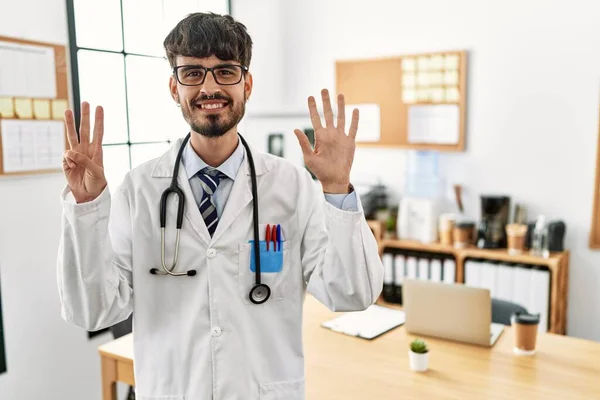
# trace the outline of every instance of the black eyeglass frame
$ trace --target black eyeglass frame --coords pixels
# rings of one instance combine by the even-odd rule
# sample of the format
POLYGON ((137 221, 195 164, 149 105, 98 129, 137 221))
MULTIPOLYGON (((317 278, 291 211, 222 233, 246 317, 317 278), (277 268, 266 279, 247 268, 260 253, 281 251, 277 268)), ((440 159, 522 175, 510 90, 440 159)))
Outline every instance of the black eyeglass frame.
POLYGON ((209 72, 212 73, 214 79, 217 84, 227 86, 235 85, 241 82, 243 76, 247 73, 249 69, 247 66, 235 64, 224 64, 213 67, 205 67, 201 65, 182 65, 174 67, 172 71, 178 83, 184 86, 198 86, 203 84, 209 72), (199 69, 204 70, 204 75, 202 81, 196 84, 185 84, 179 79, 178 70, 182 68, 195 68, 199 69), (214 71, 215 69, 228 68, 232 67, 241 68, 242 72, 238 81, 234 83, 220 83, 214 71))

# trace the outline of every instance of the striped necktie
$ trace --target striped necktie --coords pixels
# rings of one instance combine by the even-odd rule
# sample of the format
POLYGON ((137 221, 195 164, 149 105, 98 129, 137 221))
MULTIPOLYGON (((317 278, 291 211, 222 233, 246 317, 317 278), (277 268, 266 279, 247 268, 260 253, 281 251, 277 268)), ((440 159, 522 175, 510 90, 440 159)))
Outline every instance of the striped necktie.
POLYGON ((206 167, 197 174, 200 180, 203 191, 203 193, 199 209, 211 237, 212 237, 216 229, 218 221, 218 216, 216 207, 213 200, 213 195, 217 188, 221 179, 226 178, 226 176, 216 169, 210 167, 206 167))

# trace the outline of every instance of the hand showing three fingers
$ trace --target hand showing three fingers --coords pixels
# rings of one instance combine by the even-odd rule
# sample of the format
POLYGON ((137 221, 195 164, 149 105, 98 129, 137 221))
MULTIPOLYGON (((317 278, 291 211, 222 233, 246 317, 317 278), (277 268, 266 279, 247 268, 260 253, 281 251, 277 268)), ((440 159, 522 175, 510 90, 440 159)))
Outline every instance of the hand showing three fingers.
POLYGON ((93 139, 90 143, 90 108, 88 102, 83 102, 81 109, 81 120, 79 134, 80 138, 78 139, 72 110, 65 111, 65 121, 70 149, 65 152, 63 158, 63 170, 72 193, 77 203, 81 203, 91 201, 98 197, 106 187, 107 183, 104 173, 102 149, 102 142, 104 130, 103 124, 104 120, 103 110, 100 106, 96 108, 93 139))
POLYGON ((345 131, 345 102, 343 94, 339 94, 337 98, 338 107, 337 124, 334 124, 334 116, 328 91, 324 88, 321 92, 323 104, 323 109, 325 120, 325 126, 322 126, 314 97, 310 96, 308 100, 309 113, 315 133, 314 151, 305 133, 298 129, 294 131, 302 149, 305 164, 321 183, 325 192, 332 193, 347 193, 350 182, 350 173, 354 157, 355 147, 355 140, 358 127, 359 114, 357 109, 353 109, 351 124, 347 135, 345 131))

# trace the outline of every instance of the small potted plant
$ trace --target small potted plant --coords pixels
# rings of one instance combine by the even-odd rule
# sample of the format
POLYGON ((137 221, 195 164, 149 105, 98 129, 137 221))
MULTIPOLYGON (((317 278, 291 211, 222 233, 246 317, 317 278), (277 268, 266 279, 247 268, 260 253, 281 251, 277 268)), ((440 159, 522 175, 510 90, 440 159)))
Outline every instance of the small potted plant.
POLYGON ((409 356, 410 360, 410 368, 415 371, 422 372, 426 371, 428 368, 428 354, 429 350, 426 343, 420 339, 414 339, 410 344, 409 356))

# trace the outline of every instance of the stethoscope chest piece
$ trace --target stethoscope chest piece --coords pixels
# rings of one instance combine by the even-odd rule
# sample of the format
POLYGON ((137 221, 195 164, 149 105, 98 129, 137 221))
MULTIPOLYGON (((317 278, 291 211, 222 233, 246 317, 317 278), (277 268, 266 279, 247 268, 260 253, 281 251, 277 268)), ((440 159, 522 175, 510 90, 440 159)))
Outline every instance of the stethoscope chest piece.
POLYGON ((255 284, 251 290, 249 294, 250 301, 255 304, 261 304, 267 301, 270 296, 271 291, 269 287, 265 284, 255 284))

